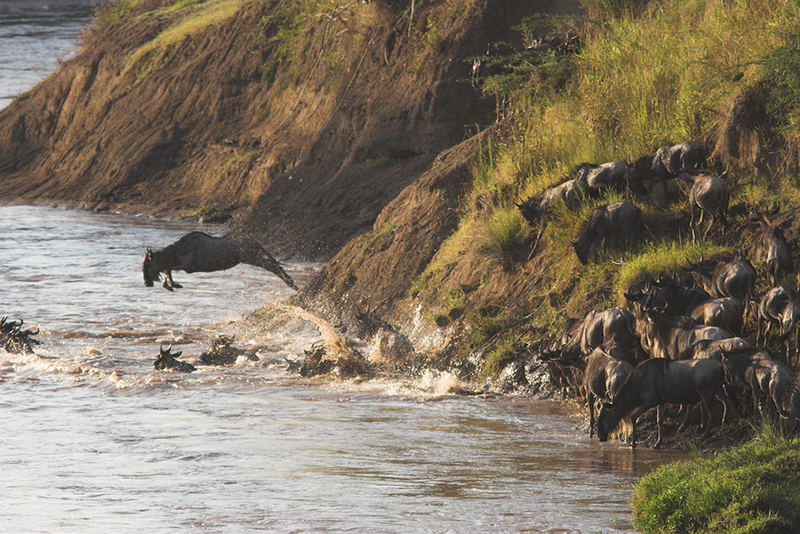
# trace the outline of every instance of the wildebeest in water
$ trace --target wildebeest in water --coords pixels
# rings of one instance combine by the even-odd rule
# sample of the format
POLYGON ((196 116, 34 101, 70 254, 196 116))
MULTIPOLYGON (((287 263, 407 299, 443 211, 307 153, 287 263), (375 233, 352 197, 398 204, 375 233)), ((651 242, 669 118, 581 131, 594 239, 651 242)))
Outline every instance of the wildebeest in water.
POLYGON ((145 286, 152 287, 154 282, 161 280, 161 272, 165 275, 163 287, 171 291, 182 286, 173 281, 171 271, 182 270, 188 273, 199 272, 211 272, 229 269, 241 263, 252 265, 273 272, 290 287, 296 290, 296 284, 280 264, 253 239, 237 239, 222 237, 214 237, 202 232, 197 231, 186 234, 174 243, 158 251, 153 251, 148 247, 142 266, 145 286))
POLYGON ((719 396, 726 408, 730 402, 722 389, 725 373, 723 366, 720 362, 710 359, 675 361, 659 358, 653 358, 639 364, 622 387, 613 403, 605 404, 598 415, 597 430, 599 441, 607 441, 609 433, 626 414, 631 413, 632 434, 631 439, 631 447, 636 447, 636 421, 645 411, 657 406, 657 424, 658 434, 655 448, 661 444, 662 436, 661 424, 662 418, 661 405, 668 403, 673 404, 689 404, 702 403, 701 422, 707 438, 710 428, 711 408, 714 398, 719 396), (708 416, 703 424, 703 411, 708 416))
POLYGON ((619 239, 632 240, 639 232, 643 226, 642 221, 641 210, 635 205, 628 201, 623 201, 612 204, 599 206, 594 209, 589 219, 585 224, 578 237, 572 244, 578 258, 583 264, 587 263, 589 254, 602 242, 612 239, 619 239))

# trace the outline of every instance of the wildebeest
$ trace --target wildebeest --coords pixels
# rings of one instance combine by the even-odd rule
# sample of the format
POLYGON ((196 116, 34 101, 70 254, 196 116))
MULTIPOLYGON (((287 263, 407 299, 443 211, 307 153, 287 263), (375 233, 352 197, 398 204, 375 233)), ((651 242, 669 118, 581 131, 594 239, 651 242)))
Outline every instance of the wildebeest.
POLYGON ((617 360, 600 347, 596 347, 586 358, 583 385, 589 412, 589 421, 590 437, 593 436, 595 420, 594 412, 595 408, 595 398, 605 401, 613 402, 622 386, 633 371, 633 367, 629 362, 617 360))
POLYGON ((33 337, 39 334, 39 329, 23 329, 24 320, 9 320, 5 316, 0 319, 0 348, 10 353, 15 353, 30 354, 34 352, 33 346, 41 343, 33 337))
POLYGON ((585 188, 583 183, 575 179, 571 179, 546 189, 540 196, 534 195, 520 203, 516 204, 524 218, 531 224, 535 224, 539 217, 549 212, 555 202, 562 201, 568 206, 575 206, 584 193, 585 188))
POLYGON ((728 399, 722 390, 725 373, 721 363, 712 359, 703 359, 683 361, 674 361, 662 358, 651 358, 638 365, 620 390, 614 402, 603 406, 598 415, 597 426, 598 440, 606 441, 609 433, 625 415, 630 413, 632 426, 631 447, 636 447, 636 421, 645 411, 657 406, 657 425, 658 433, 655 447, 660 446, 662 438, 661 424, 662 420, 661 405, 666 404, 694 404, 702 401, 701 425, 704 429, 704 438, 708 435, 711 424, 711 408, 714 398, 719 396, 727 408, 728 399), (708 414, 703 424, 703 413, 708 414))
POLYGON ((722 298, 712 299, 699 304, 691 311, 689 315, 701 324, 708 326, 714 326, 719 327, 733 333, 741 333, 744 307, 742 302, 732 297, 724 297, 722 298))
POLYGON ((641 210, 635 205, 627 200, 613 204, 597 206, 592 212, 589 219, 584 225, 577 239, 572 244, 578 258, 583 264, 587 263, 589 254, 603 241, 616 238, 623 238, 630 240, 639 233, 643 226, 641 210))
POLYGON ((726 180, 722 177, 703 174, 692 176, 684 172, 677 177, 687 187, 690 212, 690 227, 693 240, 696 240, 697 229, 703 224, 705 216, 711 217, 711 221, 703 234, 703 240, 718 220, 722 226, 722 235, 724 236, 727 225, 727 214, 730 196, 730 191, 726 180))
POLYGON ((692 358, 694 344, 702 340, 719 340, 734 337, 732 333, 718 327, 698 325, 690 317, 682 317, 672 318, 652 310, 644 310, 637 319, 636 327, 640 337, 642 345, 652 357, 665 358, 673 360, 683 360, 692 358))
POLYGON ((744 338, 738 337, 734 337, 718 340, 702 340, 695 342, 692 346, 692 358, 696 359, 707 358, 713 359, 721 361, 725 358, 735 354, 744 354, 749 355, 756 351, 756 346, 750 341, 744 338))
POLYGON ((790 352, 789 345, 789 339, 794 332, 795 352, 797 356, 799 349, 798 344, 798 329, 800 329, 800 308, 795 300, 791 296, 787 290, 779 286, 770 289, 763 295, 759 303, 756 342, 766 343, 767 335, 772 323, 779 324, 780 341, 786 343, 786 354, 788 362, 790 352), (762 322, 766 323, 762 335, 762 322))
POLYGON ((582 320, 576 319, 569 319, 561 338, 552 344, 546 352, 549 360, 558 360, 562 362, 578 361, 597 347, 603 347, 615 357, 634 363, 640 358, 642 350, 635 328, 635 321, 630 312, 619 306, 602 311, 592 310, 582 320))
POLYGON ((757 263, 766 265, 772 285, 777 285, 785 274, 793 272, 793 262, 789 246, 781 229, 775 224, 763 213, 759 213, 758 218, 762 232, 757 237, 753 249, 753 258, 757 263))
POLYGON ((705 149, 699 143, 691 142, 685 142, 677 145, 667 145, 660 147, 652 153, 643 156, 637 159, 632 166, 630 181, 635 183, 642 184, 647 181, 659 180, 665 193, 667 179, 676 177, 682 172, 697 172, 706 167, 705 149))
POLYGON ((174 243, 158 251, 153 251, 148 247, 142 266, 145 285, 152 288, 154 281, 159 281, 162 271, 165 275, 163 287, 171 291, 182 286, 173 282, 171 270, 182 270, 188 273, 199 272, 210 272, 229 269, 241 263, 253 265, 277 274, 290 288, 297 289, 291 277, 285 272, 280 263, 264 250, 257 241, 250 239, 235 239, 223 237, 214 237, 202 232, 195 231, 185 235, 174 243))
POLYGON ((174 353, 171 352, 172 346, 170 345, 166 350, 161 346, 159 356, 154 363, 154 368, 157 370, 164 370, 168 369, 183 372, 192 372, 196 370, 195 367, 187 362, 177 360, 177 357, 181 355, 182 351, 174 353))
POLYGON ((623 160, 618 160, 601 164, 583 163, 579 165, 575 179, 579 182, 583 184, 587 191, 596 195, 606 190, 610 190, 622 191, 627 187, 631 189, 634 193, 640 194, 646 192, 641 186, 639 182, 629 180, 629 164, 623 160))
POLYGON ((753 395, 754 413, 761 405, 764 396, 770 401, 780 416, 785 418, 790 416, 792 411, 791 407, 792 395, 797 388, 789 368, 781 362, 771 357, 768 353, 761 351, 751 356, 749 362, 744 371, 744 381, 752 388, 753 395))
POLYGON ((692 274, 699 286, 714 297, 733 297, 743 302, 745 307, 745 324, 748 309, 753 299, 756 278, 756 274, 752 265, 744 256, 741 250, 737 250, 732 261, 718 263, 710 274, 699 265, 686 261, 689 265, 688 271, 692 274))
POLYGON ((698 306, 710 300, 711 296, 705 291, 701 289, 684 287, 675 281, 667 278, 663 274, 656 279, 648 281, 643 289, 638 291, 628 291, 624 293, 626 300, 636 303, 642 308, 659 310, 660 312, 673 317, 688 315, 698 306))
POLYGON ((580 350, 584 355, 589 354, 594 348, 617 344, 627 349, 631 363, 635 363, 637 353, 641 352, 639 339, 635 329, 635 319, 630 312, 620 307, 615 307, 602 311, 593 310, 588 313, 583 322, 580 335, 580 350))

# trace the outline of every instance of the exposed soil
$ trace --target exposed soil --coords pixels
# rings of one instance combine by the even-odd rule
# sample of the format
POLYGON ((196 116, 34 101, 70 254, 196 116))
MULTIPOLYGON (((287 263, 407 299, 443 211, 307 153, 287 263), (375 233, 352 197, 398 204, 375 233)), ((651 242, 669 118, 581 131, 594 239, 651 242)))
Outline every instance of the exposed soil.
MULTIPOLYGON (((279 255, 316 259, 329 258, 350 238, 367 229, 384 206, 431 165, 436 155, 494 121, 494 105, 467 82, 471 66, 465 58, 482 53, 490 42, 519 39, 512 29, 524 16, 545 9, 563 9, 555 1, 483 0, 456 23, 437 28, 442 38, 435 47, 424 45, 420 30, 410 31, 408 16, 390 2, 354 3, 335 17, 322 17, 299 44, 302 54, 294 68, 279 61, 274 73, 266 68, 276 60, 275 26, 264 19, 283 6, 282 0, 249 1, 235 16, 187 37, 137 64, 128 62, 133 53, 173 24, 187 10, 153 11, 164 2, 151 0, 134 5, 128 17, 104 27, 84 32, 80 53, 37 87, 0 112, 0 198, 4 201, 56 201, 99 210, 111 206, 170 214, 240 215, 236 231, 258 233, 279 255)), ((430 3, 418 2, 415 19, 420 26, 432 8, 430 3)))

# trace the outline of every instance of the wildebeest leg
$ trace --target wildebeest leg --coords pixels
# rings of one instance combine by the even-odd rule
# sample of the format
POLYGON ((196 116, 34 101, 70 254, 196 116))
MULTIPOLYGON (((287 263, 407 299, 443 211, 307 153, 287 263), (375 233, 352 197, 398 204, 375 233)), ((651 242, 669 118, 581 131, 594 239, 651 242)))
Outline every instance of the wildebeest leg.
POLYGON ((686 427, 691 410, 691 405, 681 405, 679 410, 684 411, 683 418, 676 431, 679 432, 683 430, 686 427))
POLYGON ((586 391, 586 397, 588 406, 589 414, 589 422, 590 438, 592 438, 594 429, 595 422, 594 409, 594 397, 591 391, 586 391))
POLYGON ((728 384, 723 384, 723 389, 718 394, 723 405, 723 413, 722 422, 727 424, 728 407, 730 406, 732 413, 737 419, 741 417, 736 404, 736 398, 732 387, 728 384))
POLYGON ((762 324, 762 318, 760 313, 759 311, 757 318, 757 330, 756 341, 756 345, 758 345, 760 341, 762 324))
POLYGON ((174 281, 172 277, 171 270, 167 270, 169 271, 166 271, 165 280, 165 284, 168 280, 170 288, 167 289, 173 290, 171 289, 173 288, 182 288, 183 286, 175 282, 174 281))
POLYGON ((711 230, 713 226, 717 223, 717 217, 716 215, 712 213, 712 219, 708 226, 703 235, 703 239, 706 240, 708 234, 711 230))
POLYGON ((657 438, 653 448, 659 448, 661 444, 662 438, 662 406, 660 403, 656 408, 657 438))
POLYGON ((632 449, 636 447, 636 422, 639 416, 654 406, 645 404, 641 406, 632 412, 631 416, 631 447, 632 449))

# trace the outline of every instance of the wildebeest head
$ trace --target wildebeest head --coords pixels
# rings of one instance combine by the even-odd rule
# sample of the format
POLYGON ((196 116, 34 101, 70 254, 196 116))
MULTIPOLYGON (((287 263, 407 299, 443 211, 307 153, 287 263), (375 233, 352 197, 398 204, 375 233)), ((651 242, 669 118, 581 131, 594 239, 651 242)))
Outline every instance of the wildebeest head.
POLYGON ((150 247, 148 247, 143 261, 142 268, 144 283, 147 287, 153 287, 155 281, 160 281, 160 273, 158 269, 154 264, 152 251, 150 247))
POLYGON ((197 369, 191 364, 177 360, 177 357, 181 355, 182 351, 174 353, 171 352, 172 347, 171 345, 165 350, 161 345, 159 356, 154 363, 154 368, 159 370, 170 369, 185 372, 191 372, 197 369))

